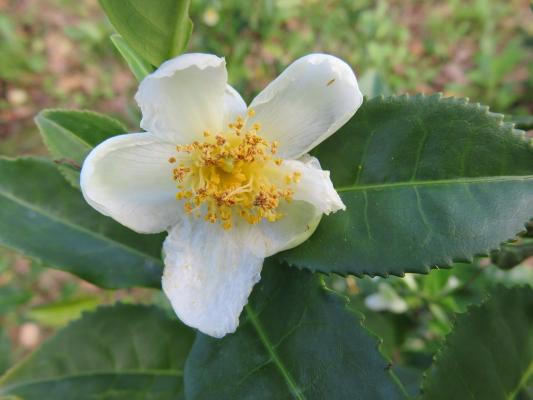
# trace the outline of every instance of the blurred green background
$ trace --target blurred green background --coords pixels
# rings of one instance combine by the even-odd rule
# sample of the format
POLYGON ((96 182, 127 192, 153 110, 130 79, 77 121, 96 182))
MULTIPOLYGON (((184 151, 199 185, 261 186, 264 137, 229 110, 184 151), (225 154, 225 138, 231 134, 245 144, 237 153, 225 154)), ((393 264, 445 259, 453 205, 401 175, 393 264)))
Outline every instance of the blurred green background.
MULTIPOLYGON (((442 92, 447 96, 462 96, 489 105, 493 111, 514 115, 527 115, 533 113, 533 83, 530 77, 533 66, 533 19, 528 0, 357 0, 192 0, 191 14, 195 27, 189 50, 212 53, 227 57, 230 81, 248 101, 294 59, 310 52, 325 52, 339 56, 353 66, 365 95, 442 92)), ((46 154, 32 119, 43 108, 87 108, 111 114, 125 121, 133 131, 138 129, 138 111, 132 99, 137 83, 108 39, 112 30, 96 0, 73 1, 59 0, 0 0, 0 155, 46 154)), ((517 257, 518 266, 506 271, 496 267, 489 258, 478 259, 473 265, 458 265, 452 270, 435 270, 427 276, 409 275, 405 278, 328 278, 329 285, 353 298, 352 306, 365 314, 368 326, 384 339, 382 350, 395 364, 426 365, 442 339, 451 329, 454 314, 483 298, 485 291, 496 283, 533 285, 533 260, 517 257)), ((13 252, 0 248, 0 373, 33 348, 57 328, 86 310, 118 300, 167 303, 159 291, 143 289, 104 291, 63 272, 46 268, 13 252)), ((518 238, 516 249, 531 245, 533 238, 518 238)))

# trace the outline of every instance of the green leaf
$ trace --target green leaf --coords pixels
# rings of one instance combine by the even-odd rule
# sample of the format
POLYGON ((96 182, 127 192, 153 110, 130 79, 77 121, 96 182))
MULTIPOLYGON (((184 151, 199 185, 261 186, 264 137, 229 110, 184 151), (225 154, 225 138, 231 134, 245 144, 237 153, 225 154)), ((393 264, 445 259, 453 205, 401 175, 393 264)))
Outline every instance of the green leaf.
POLYGON ((401 275, 405 272, 425 272, 437 266, 449 266, 455 261, 471 261, 474 255, 487 254, 501 243, 514 237, 533 215, 533 148, 520 131, 513 130, 511 125, 502 122, 502 116, 489 113, 487 108, 458 99, 443 99, 438 96, 378 98, 366 101, 354 117, 337 133, 314 150, 324 170, 330 170, 333 183, 347 207, 346 212, 338 212, 323 219, 314 235, 302 245, 277 256, 293 265, 326 272, 337 272, 342 274, 401 275))
POLYGON ((467 313, 458 318, 455 329, 446 340, 445 344, 436 357, 436 361, 425 378, 422 398, 427 400, 472 399, 510 400, 515 398, 533 376, 533 291, 528 288, 506 289, 500 286, 491 298, 479 307, 474 307, 467 313))
POLYGON ((45 144, 54 158, 60 170, 73 186, 79 188, 80 175, 79 170, 85 158, 93 147, 110 137, 127 132, 127 128, 120 122, 104 115, 88 111, 68 110, 43 110, 36 116, 35 120, 45 144))
POLYGON ((79 318, 82 312, 95 309, 102 301, 99 296, 90 297, 86 296, 84 297, 68 300, 61 300, 57 302, 36 306, 28 310, 25 316, 43 326, 57 328, 75 319, 79 318))
POLYGON ((92 209, 85 201, 80 192, 68 184, 50 161, 34 158, 12 159, 0 158, 0 239, 0 243, 43 261, 47 264, 73 273, 99 286, 111 288, 139 286, 160 287, 160 280, 163 266, 160 257, 163 235, 140 235, 126 228, 92 209))
POLYGON ((155 2, 140 0, 100 0, 101 5, 114 27, 127 43, 132 48, 142 57, 156 67, 165 61, 183 52, 187 45, 192 31, 193 25, 188 15, 190 0, 159 0, 155 2))
POLYGON ((527 225, 527 232, 519 236, 516 240, 501 246, 501 249, 493 251, 491 254, 491 259, 494 264, 503 269, 510 269, 520 264, 528 258, 533 256, 533 222, 530 221, 527 225))
POLYGON ((0 381, 0 395, 15 395, 27 400, 53 399, 70 400, 120 399, 137 400, 155 399, 162 400, 183 398, 183 366, 193 340, 193 332, 155 307, 119 304, 112 307, 101 308, 66 327, 26 359, 9 371, 0 381))
POLYGON ((0 286, 0 317, 8 313, 12 312, 18 307, 30 301, 32 297, 31 293, 20 289, 13 285, 0 286))
POLYGON ((11 354, 12 352, 11 347, 11 343, 8 335, 7 334, 7 329, 3 327, 0 327, 0 374, 7 370, 11 363, 11 354))
POLYGON ((117 34, 113 34, 110 38, 113 43, 121 55, 127 63, 130 69, 139 82, 153 71, 153 67, 146 61, 139 56, 126 42, 121 36, 117 34))
POLYGON ((524 130, 529 130, 533 129, 533 115, 506 115, 505 118, 506 121, 510 122, 515 124, 516 128, 524 130))
POLYGON ((325 288, 319 277, 308 272, 280 266, 271 260, 265 263, 260 283, 255 287, 249 303, 241 316, 240 326, 236 332, 221 339, 215 339, 199 333, 186 363, 185 374, 185 389, 187 400, 205 399, 328 399, 393 399, 402 398, 387 370, 387 363, 378 352, 376 340, 361 325, 360 317, 346 307, 346 301, 338 295, 325 288))
POLYGON ((506 244, 502 246, 501 250, 491 253, 491 259, 494 264, 503 269, 509 269, 521 264, 525 260, 533 256, 533 238, 527 237, 519 239, 517 242, 506 244))
POLYGON ((379 72, 374 69, 368 69, 358 80, 359 87, 362 93, 368 98, 373 98, 380 95, 387 96, 391 94, 391 91, 383 76, 379 72))

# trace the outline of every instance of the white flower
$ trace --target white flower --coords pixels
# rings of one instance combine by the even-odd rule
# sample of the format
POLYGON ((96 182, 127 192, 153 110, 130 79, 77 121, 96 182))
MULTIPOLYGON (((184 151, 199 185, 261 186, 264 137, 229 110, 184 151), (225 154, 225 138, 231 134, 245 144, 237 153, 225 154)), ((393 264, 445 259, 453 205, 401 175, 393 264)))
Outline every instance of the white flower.
POLYGON ((264 258, 302 243, 313 233, 322 215, 346 208, 330 182, 329 172, 321 169, 318 160, 308 155, 308 151, 331 135, 351 118, 363 101, 354 73, 346 63, 332 56, 321 54, 308 55, 296 61, 254 99, 248 109, 238 93, 227 84, 225 59, 205 54, 184 54, 166 62, 143 80, 135 97, 143 114, 141 126, 146 132, 121 135, 109 139, 97 146, 85 160, 80 178, 84 197, 91 206, 137 232, 144 233, 169 232, 163 247, 165 268, 161 284, 179 318, 185 323, 211 336, 220 337, 237 329, 240 314, 255 283, 259 281, 264 258))
POLYGON ((389 284, 383 283, 379 283, 378 287, 378 291, 370 295, 365 298, 365 304, 370 310, 377 311, 389 311, 398 314, 405 313, 408 309, 408 305, 404 299, 400 297, 394 289, 389 284))

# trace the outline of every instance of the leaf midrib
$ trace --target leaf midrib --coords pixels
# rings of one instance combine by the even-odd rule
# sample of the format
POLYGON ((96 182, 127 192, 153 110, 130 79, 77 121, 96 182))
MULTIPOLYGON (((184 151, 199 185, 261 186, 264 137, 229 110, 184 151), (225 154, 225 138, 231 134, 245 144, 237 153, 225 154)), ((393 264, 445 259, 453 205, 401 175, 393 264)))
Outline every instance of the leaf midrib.
MULTIPOLYGON (((73 138, 79 142, 80 144, 89 148, 89 150, 93 149, 94 147, 71 130, 64 127, 58 123, 54 120, 43 115, 41 120, 41 116, 39 116, 35 119, 40 120, 42 124, 47 122, 54 126, 55 128, 73 138)), ((53 148, 49 145, 48 136, 43 134, 43 137, 49 148, 53 148)))
MULTIPOLYGON (((90 111, 65 110, 61 109, 55 109, 51 110, 48 110, 36 116, 36 121, 42 120, 42 122, 47 122, 51 124, 55 127, 72 137, 78 140, 80 144, 87 146, 91 151, 96 146, 92 144, 72 130, 68 129, 52 118, 48 113, 53 113, 72 112, 91 116, 100 119, 104 119, 111 123, 115 124, 115 125, 126 133, 127 129, 123 124, 106 116, 99 115, 90 111)), ((42 134, 44 140, 47 141, 47 135, 42 134)))
MULTIPOLYGON (((83 372, 61 375, 43 379, 25 380, 15 384, 8 384, 4 387, 0 387, 0 393, 7 393, 10 391, 21 387, 63 380, 79 378, 86 378, 100 376, 133 375, 162 376, 172 376, 180 378, 183 377, 183 370, 171 369, 166 370, 160 369, 147 369, 145 370, 108 370, 83 372)), ((9 375, 5 376, 9 378, 9 375)), ((2 384, 1 379, 0 384, 2 384)))
POLYGON ((526 385, 533 374, 533 360, 532 360, 529 365, 524 374, 521 378, 516 387, 514 390, 510 392, 507 398, 509 400, 514 400, 522 388, 526 385))
POLYGON ((268 337, 252 307, 248 303, 245 307, 248 318, 250 322, 258 333, 260 339, 274 363, 283 377, 292 395, 299 400, 305 400, 302 391, 298 386, 288 370, 285 366, 276 352, 273 345, 268 337))
POLYGON ((519 181, 526 181, 533 180, 533 175, 525 175, 523 176, 510 176, 490 177, 468 178, 447 179, 439 180, 413 181, 396 182, 386 183, 370 184, 354 185, 337 187, 335 188, 337 192, 352 192, 359 191, 391 189, 397 188, 408 187, 431 186, 451 185, 458 184, 492 183, 519 181))
POLYGON ((0 195, 15 203, 27 208, 55 222, 69 227, 84 234, 91 236, 97 239, 111 244, 117 247, 124 249, 128 252, 139 255, 141 257, 150 259, 158 265, 162 262, 158 259, 146 253, 141 252, 120 242, 114 240, 108 237, 94 233, 93 231, 71 223, 48 212, 40 208, 34 206, 30 203, 0 189, 0 195))

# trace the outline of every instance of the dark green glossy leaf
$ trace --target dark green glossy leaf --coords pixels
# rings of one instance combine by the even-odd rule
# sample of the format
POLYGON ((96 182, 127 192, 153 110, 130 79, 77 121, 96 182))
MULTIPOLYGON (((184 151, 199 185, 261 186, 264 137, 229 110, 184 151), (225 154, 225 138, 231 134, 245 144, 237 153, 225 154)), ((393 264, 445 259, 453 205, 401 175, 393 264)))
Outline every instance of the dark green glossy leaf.
POLYGON ((517 242, 506 244, 502 246, 501 250, 495 251, 491 254, 491 258, 492 262, 501 268, 506 269, 512 268, 518 265, 528 258, 533 256, 533 238, 524 237, 517 240, 517 242))
POLYGON ((423 400, 434 400, 464 399, 481 400, 510 400, 515 398, 533 376, 533 290, 525 288, 506 289, 500 286, 488 301, 478 307, 474 307, 467 313, 460 316, 456 323, 455 330, 450 334, 427 375, 423 384, 423 400))
POLYGON ((489 113, 486 108, 457 99, 442 99, 438 96, 402 97, 367 100, 350 122, 315 150, 323 168, 331 171, 332 180, 347 207, 346 212, 338 212, 323 219, 314 235, 302 245, 278 256, 291 264, 319 271, 373 275, 402 274, 406 272, 427 272, 431 267, 451 265, 452 261, 470 261, 474 255, 485 254, 516 235, 533 215, 533 148, 521 132, 502 122, 502 116, 489 113))
POLYGON ((188 15, 190 0, 159 0, 155 2, 143 0, 100 0, 101 5, 114 27, 127 43, 132 48, 143 58, 156 67, 166 60, 171 58, 183 52, 189 40, 193 25, 188 15))
POLYGON ((131 71, 137 79, 139 81, 140 81, 149 74, 153 71, 153 67, 146 61, 139 56, 126 42, 120 35, 116 34, 110 36, 111 40, 117 49, 128 65, 131 71))
POLYGON ((68 400, 125 400, 168 400, 183 399, 183 366, 193 340, 193 332, 155 307, 119 304, 112 307, 99 308, 96 312, 87 314, 62 330, 29 357, 9 371, 0 381, 0 396, 15 395, 27 400, 55 399, 68 400))
POLYGON ((80 168, 86 156, 96 145, 110 137, 127 132, 127 128, 120 122, 107 116, 89 111, 69 110, 42 110, 34 120, 38 126, 44 142, 57 163, 60 170, 73 186, 79 188, 80 168))
POLYGON ((401 397, 387 370, 387 363, 378 352, 376 340, 361 325, 360 317, 345 306, 347 301, 324 287, 319 277, 308 272, 287 268, 270 260, 265 263, 260 283, 256 286, 241 318, 240 326, 236 332, 218 340, 201 334, 198 335, 187 361, 185 373, 185 392, 188 400, 207 399, 317 399, 362 399, 367 400, 382 399, 393 400, 401 397))
POLYGON ((163 237, 159 235, 139 235, 97 212, 86 203, 80 192, 68 184, 50 161, 32 158, 14 159, 0 158, 0 243, 38 259, 50 265, 73 273, 100 286, 111 288, 139 286, 160 287, 162 264, 160 257, 161 246, 163 237))
POLYGON ((518 265, 528 258, 533 256, 533 222, 530 221, 527 225, 527 230, 524 234, 519 236, 516 240, 501 246, 501 249, 493 251, 491 254, 491 259, 494 264, 503 269, 509 269, 518 265))

